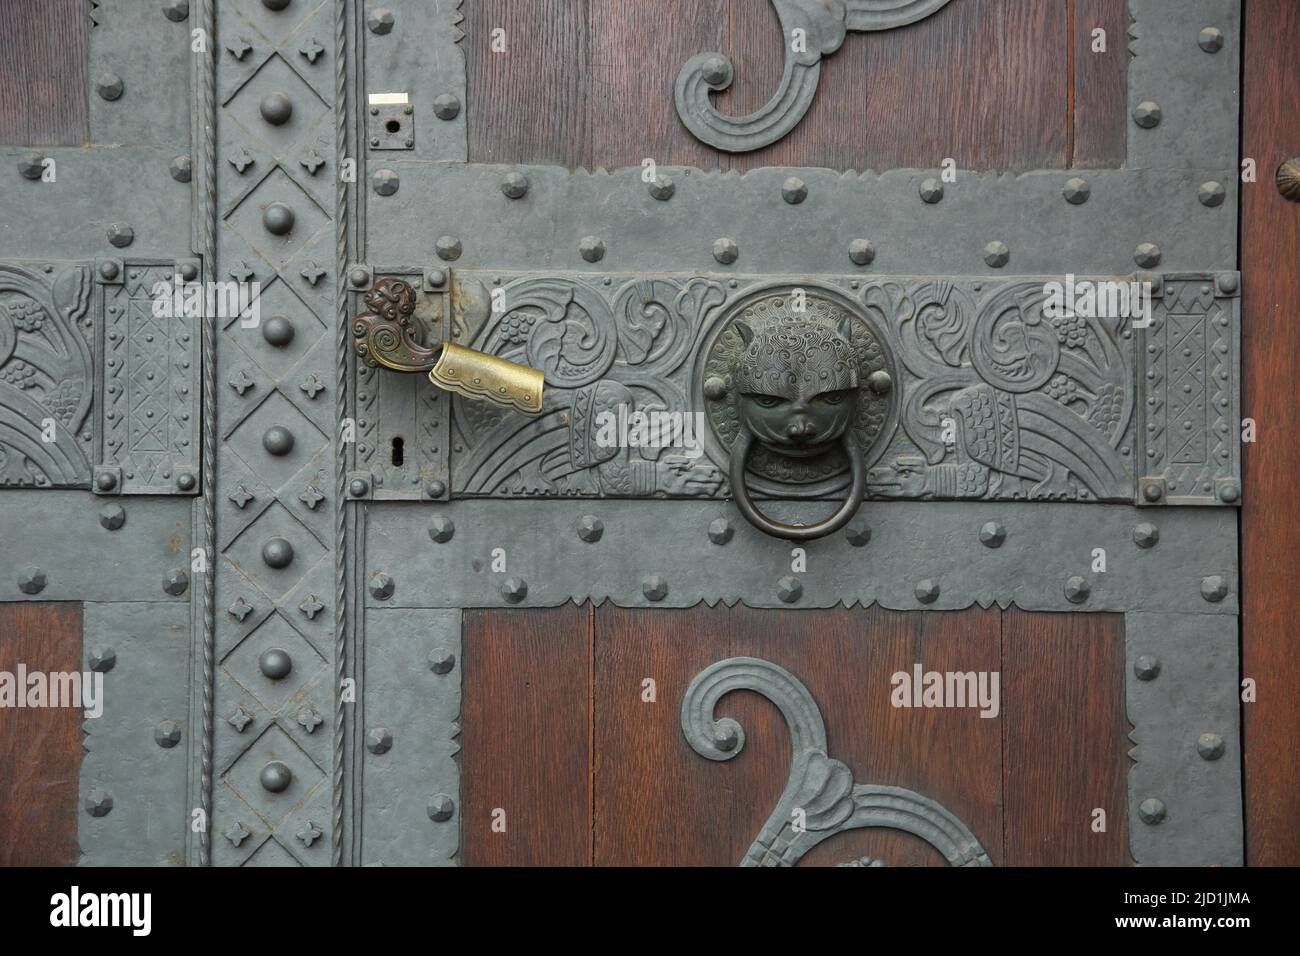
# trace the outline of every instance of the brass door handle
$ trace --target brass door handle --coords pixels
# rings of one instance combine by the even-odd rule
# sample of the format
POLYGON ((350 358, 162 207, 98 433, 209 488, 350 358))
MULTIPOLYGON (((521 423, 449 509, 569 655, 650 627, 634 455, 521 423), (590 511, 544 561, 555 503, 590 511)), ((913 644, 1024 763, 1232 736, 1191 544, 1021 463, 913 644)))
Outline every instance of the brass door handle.
POLYGON ((543 408, 544 375, 541 371, 450 342, 424 343, 424 332, 414 317, 416 300, 413 288, 403 280, 385 277, 364 295, 368 311, 355 319, 353 331, 357 353, 366 364, 405 373, 427 373, 432 385, 474 400, 487 401, 529 414, 539 414, 543 408))

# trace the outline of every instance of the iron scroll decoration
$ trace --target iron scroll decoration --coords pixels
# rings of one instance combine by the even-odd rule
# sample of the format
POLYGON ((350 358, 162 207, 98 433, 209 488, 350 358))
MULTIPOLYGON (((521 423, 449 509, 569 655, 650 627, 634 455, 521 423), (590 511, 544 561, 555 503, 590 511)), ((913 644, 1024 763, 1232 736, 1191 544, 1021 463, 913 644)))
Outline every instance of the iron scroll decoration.
POLYGON ((893 29, 924 19, 944 7, 950 0, 772 0, 785 37, 785 64, 779 90, 762 108, 742 117, 729 116, 718 111, 710 101, 710 93, 728 89, 735 75, 732 61, 718 52, 695 55, 682 69, 675 86, 676 107, 682 121, 696 138, 723 151, 744 152, 758 149, 780 140, 803 119, 817 91, 822 58, 838 51, 849 31, 861 32, 893 29))

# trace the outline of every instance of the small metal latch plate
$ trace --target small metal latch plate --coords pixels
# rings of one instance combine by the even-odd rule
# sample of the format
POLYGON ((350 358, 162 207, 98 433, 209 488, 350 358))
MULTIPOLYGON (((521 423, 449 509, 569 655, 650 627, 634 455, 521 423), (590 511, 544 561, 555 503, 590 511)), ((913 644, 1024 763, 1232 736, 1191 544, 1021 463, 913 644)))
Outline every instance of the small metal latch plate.
POLYGON ((408 94, 404 92, 370 94, 368 98, 367 133, 370 148, 376 150, 413 150, 415 145, 414 112, 408 94))

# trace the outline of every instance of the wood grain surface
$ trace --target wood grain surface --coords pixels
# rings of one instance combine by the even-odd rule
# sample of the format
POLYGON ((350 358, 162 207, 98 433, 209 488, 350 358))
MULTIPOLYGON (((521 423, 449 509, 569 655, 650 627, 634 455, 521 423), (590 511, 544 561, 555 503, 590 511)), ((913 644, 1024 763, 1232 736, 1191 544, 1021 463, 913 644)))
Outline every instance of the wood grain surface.
POLYGON ((81 146, 88 138, 88 53, 91 25, 87 0, 43 0, 37 5, 6 0, 0 3, 0 145, 22 145, 81 146))

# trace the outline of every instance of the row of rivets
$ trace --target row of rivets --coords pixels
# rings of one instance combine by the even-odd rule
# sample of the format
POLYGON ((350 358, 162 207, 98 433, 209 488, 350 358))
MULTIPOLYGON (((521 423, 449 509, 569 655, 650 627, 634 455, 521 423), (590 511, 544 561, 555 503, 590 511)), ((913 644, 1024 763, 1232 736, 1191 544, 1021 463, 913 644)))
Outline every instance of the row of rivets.
MULTIPOLYGON (((48 580, 45 570, 35 566, 26 566, 19 573, 17 581, 20 592, 30 595, 40 594, 47 586, 48 580)), ((183 569, 171 569, 164 575, 162 587, 165 593, 176 596, 184 594, 189 585, 188 575, 183 569)))

